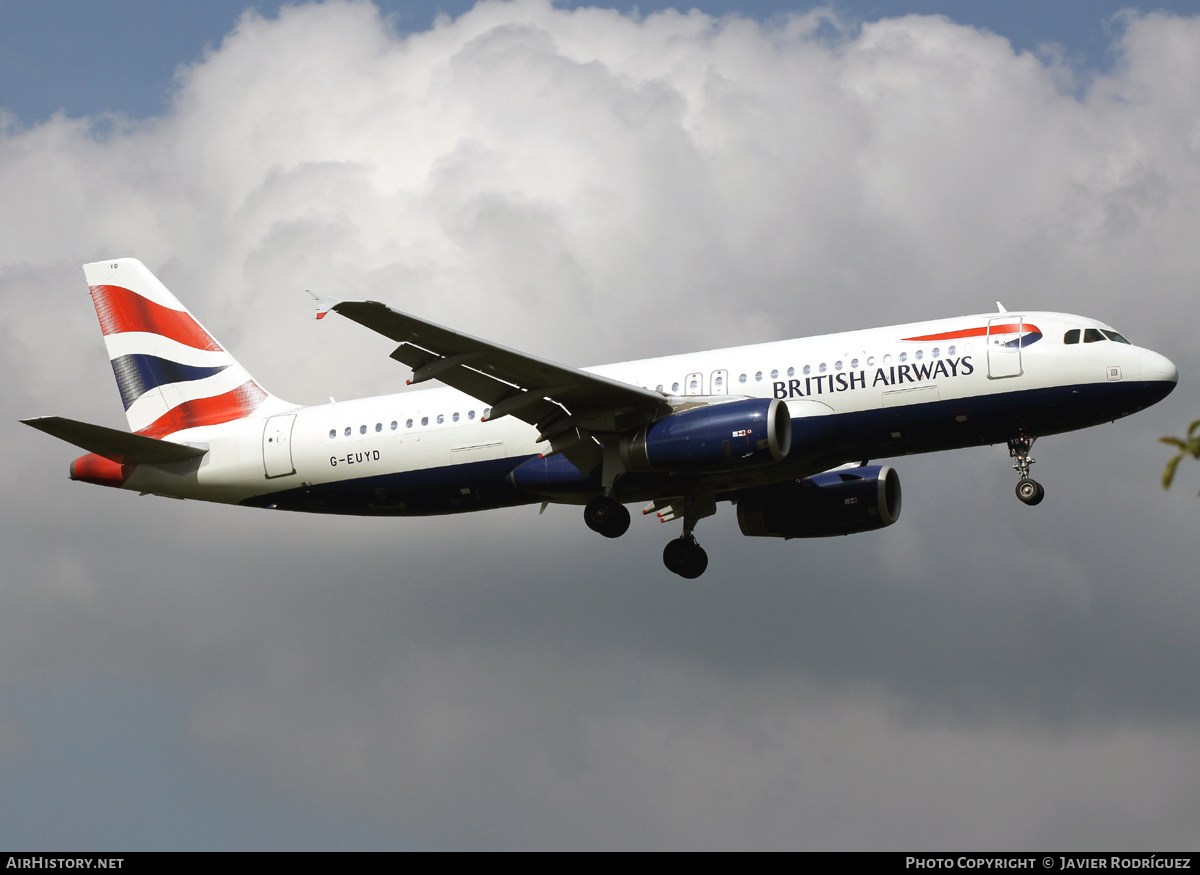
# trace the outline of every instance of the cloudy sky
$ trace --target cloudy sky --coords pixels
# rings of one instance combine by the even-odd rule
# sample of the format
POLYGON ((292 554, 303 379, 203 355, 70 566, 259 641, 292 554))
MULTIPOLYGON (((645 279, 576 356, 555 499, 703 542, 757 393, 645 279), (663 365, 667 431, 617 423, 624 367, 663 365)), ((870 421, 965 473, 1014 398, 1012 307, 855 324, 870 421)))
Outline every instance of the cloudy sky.
POLYGON ((1194 849, 1200 797, 1200 590, 1196 578, 1200 469, 1184 467, 1170 494, 1157 482, 1168 453, 1156 440, 1200 416, 1194 316, 1200 251, 1200 8, 1180 2, 1123 10, 1114 2, 971 4, 962 2, 712 3, 684 14, 656 4, 604 9, 520 2, 279 5, 131 3, 120 5, 0 2, 0 313, 5 500, 0 515, 0 847, 64 849, 405 848, 1194 849), (1041 507, 1021 506, 1003 446, 899 460, 905 513, 892 529, 823 542, 742 539, 728 506, 697 529, 713 563, 698 582, 665 573, 659 551, 677 528, 640 520, 616 543, 586 531, 577 508, 527 508, 435 520, 327 519, 149 498, 66 481, 72 449, 15 422, 52 413, 124 428, 124 418, 79 264, 116 255, 142 258, 272 392, 301 404, 398 390, 404 376, 385 341, 344 320, 313 321, 303 288, 377 299, 573 366, 989 310, 995 305, 1087 313, 1177 361, 1182 385, 1165 403, 1125 421, 1038 442, 1035 474, 1048 490, 1041 507))

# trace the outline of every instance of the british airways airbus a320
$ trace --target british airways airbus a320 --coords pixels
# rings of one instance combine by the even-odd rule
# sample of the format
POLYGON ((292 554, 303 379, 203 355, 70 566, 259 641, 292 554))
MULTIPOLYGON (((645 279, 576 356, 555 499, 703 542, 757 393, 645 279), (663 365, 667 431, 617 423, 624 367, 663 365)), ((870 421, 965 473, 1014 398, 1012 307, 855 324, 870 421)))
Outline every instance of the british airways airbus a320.
POLYGON ((579 369, 553 363, 448 329, 370 301, 342 301, 317 295, 319 319, 331 310, 399 343, 391 357, 412 369, 410 384, 436 380, 449 387, 305 407, 289 403, 265 391, 139 261, 124 258, 83 267, 132 433, 51 416, 24 421, 89 452, 71 463, 71 479, 154 494, 302 512, 397 516, 453 513, 536 503, 581 504, 587 526, 605 537, 618 538, 631 524, 626 503, 639 502, 661 521, 682 520, 682 532, 662 552, 667 569, 688 579, 700 576, 709 563, 692 530, 724 500, 735 504, 742 534, 788 538, 836 536, 882 528, 897 521, 902 490, 896 470, 864 460, 1006 442, 1019 476, 1016 495, 1029 506, 1041 502, 1044 489, 1028 476, 1034 438, 1100 424, 1145 409, 1171 393, 1179 376, 1172 362, 1091 319, 1059 313, 1008 311, 579 369))

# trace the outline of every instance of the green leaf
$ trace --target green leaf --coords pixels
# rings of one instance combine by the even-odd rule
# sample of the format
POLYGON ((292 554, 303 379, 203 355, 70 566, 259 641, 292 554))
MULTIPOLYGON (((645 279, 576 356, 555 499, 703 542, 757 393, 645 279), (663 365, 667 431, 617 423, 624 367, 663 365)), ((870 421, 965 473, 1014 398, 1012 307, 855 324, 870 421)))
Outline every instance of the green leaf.
POLYGON ((1178 465, 1183 456, 1176 456, 1168 461, 1162 477, 1162 484, 1164 489, 1169 489, 1172 484, 1176 471, 1178 465))

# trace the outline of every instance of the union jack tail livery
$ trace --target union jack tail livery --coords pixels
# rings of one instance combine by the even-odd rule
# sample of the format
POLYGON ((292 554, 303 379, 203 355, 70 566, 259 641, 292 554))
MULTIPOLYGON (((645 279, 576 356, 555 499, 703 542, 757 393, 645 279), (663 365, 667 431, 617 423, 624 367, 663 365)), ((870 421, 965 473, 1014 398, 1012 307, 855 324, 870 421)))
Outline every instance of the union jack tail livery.
POLYGON ((271 397, 140 261, 131 258, 85 264, 85 273, 131 431, 150 438, 162 438, 182 430, 225 423, 253 415, 271 397))

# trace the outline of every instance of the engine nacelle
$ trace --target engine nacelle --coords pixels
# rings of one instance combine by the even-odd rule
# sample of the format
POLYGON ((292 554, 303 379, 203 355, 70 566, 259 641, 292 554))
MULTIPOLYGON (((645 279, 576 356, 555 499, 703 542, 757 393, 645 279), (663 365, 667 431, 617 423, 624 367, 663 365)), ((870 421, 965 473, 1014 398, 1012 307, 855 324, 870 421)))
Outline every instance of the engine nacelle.
POLYGON ((824 537, 868 531, 885 527, 897 521, 901 508, 901 488, 898 474, 890 466, 868 466, 863 468, 825 473, 779 485, 744 493, 738 500, 738 521, 743 535, 791 538, 824 537))
POLYGON ((718 403, 679 412, 653 423, 622 439, 620 446, 621 458, 627 469, 633 471, 719 471, 783 460, 790 450, 792 433, 790 415, 786 405, 778 399, 752 399, 718 403))

